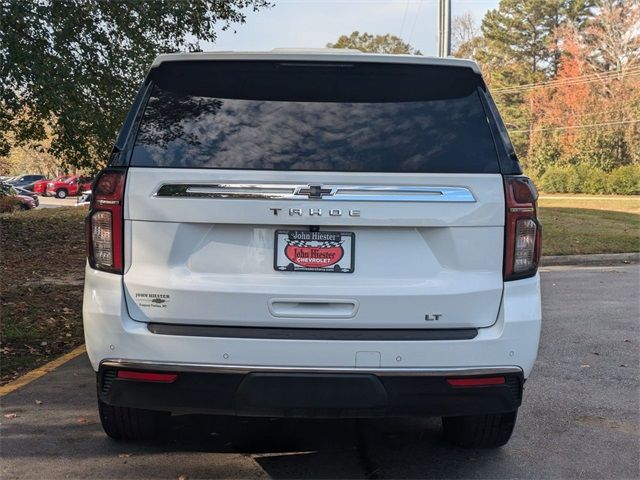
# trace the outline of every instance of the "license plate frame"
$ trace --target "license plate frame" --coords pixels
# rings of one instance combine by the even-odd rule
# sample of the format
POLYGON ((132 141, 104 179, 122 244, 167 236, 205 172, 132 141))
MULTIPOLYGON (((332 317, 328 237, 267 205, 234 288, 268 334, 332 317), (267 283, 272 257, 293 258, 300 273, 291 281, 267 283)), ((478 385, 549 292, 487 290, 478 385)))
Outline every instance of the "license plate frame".
POLYGON ((355 233, 344 231, 314 231, 298 229, 288 229, 286 230, 276 230, 274 236, 274 269, 279 272, 305 272, 328 273, 353 273, 355 269, 355 233))

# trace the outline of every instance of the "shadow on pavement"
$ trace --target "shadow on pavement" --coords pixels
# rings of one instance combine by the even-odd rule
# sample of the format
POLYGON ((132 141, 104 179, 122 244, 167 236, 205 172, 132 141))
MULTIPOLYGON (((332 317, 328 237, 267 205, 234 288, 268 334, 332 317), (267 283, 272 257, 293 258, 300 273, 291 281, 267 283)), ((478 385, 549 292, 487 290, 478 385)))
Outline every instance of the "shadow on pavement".
MULTIPOLYGON (((267 420, 195 415, 172 417, 167 431, 154 442, 115 442, 103 433, 97 414, 93 376, 85 357, 80 357, 24 389, 3 398, 3 412, 18 415, 2 421, 2 478, 41 478, 44 470, 49 478, 79 477, 84 478, 176 478, 183 473, 190 477, 277 478, 382 478, 473 477, 469 468, 477 469, 504 456, 500 451, 473 452, 454 448, 442 439, 440 419, 320 420, 267 420)), ((486 473, 494 477, 500 476, 500 461, 486 473)))

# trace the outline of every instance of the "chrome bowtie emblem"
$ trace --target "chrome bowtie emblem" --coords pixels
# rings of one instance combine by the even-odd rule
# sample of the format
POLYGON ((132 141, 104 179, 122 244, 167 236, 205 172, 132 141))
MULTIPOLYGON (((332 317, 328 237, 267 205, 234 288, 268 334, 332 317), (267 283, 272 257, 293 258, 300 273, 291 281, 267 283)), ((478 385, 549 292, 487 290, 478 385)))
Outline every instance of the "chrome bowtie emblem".
POLYGON ((310 185, 306 187, 299 188, 296 192, 297 195, 306 195, 310 198, 321 198, 325 196, 333 195, 333 190, 330 188, 323 188, 322 185, 310 185))

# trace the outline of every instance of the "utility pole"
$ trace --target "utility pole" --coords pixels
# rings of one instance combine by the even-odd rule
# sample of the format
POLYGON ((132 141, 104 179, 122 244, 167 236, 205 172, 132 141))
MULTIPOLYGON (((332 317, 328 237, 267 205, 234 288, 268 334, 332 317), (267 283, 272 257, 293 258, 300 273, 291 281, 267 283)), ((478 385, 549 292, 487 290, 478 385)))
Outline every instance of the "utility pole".
POLYGON ((439 12, 438 47, 438 57, 446 57, 451 55, 451 0, 439 0, 439 12))

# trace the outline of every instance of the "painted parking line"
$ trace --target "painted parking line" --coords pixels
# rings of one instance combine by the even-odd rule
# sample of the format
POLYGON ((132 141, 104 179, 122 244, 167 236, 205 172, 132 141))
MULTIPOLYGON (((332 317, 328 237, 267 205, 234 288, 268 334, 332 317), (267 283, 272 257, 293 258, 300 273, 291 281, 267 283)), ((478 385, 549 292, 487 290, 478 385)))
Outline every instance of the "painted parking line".
POLYGON ((27 373, 15 380, 5 385, 0 387, 0 397, 2 397, 21 388, 35 380, 42 377, 61 366, 67 362, 86 352, 85 346, 81 345, 70 352, 27 373))

